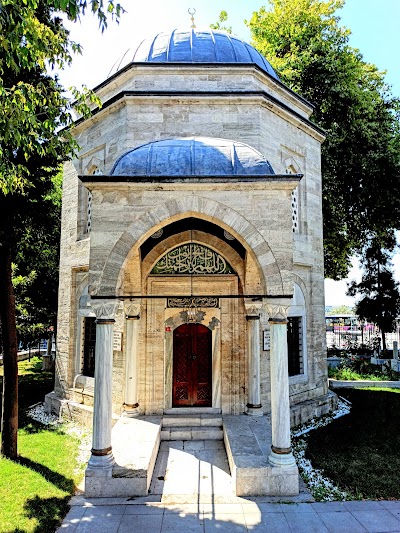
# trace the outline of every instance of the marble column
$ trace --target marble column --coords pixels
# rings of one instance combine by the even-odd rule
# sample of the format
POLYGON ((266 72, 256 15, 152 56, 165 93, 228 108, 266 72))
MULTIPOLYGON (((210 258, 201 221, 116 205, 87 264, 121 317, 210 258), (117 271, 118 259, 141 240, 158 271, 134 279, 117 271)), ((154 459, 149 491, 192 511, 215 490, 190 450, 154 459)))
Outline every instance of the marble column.
POLYGON ((270 331, 270 368, 271 390, 271 408, 272 442, 271 453, 268 459, 272 465, 282 467, 296 465, 292 452, 291 445, 290 421, 289 386, 288 363, 287 334, 287 315, 291 302, 291 298, 266 298, 265 305, 269 317, 270 331))
POLYGON ((247 392, 248 402, 246 408, 246 414, 252 416, 263 416, 261 401, 260 377, 260 313, 262 304, 257 302, 245 302, 247 326, 248 363, 248 394, 247 392))
POLYGON ((130 301, 125 304, 126 334, 125 391, 124 408, 123 415, 129 417, 139 416, 138 390, 137 377, 137 365, 138 343, 139 331, 140 309, 140 303, 135 301, 130 301))
POLYGON ((114 300, 92 300, 91 305, 96 315, 96 336, 95 359, 95 376, 93 422, 92 450, 88 465, 89 470, 101 472, 111 470, 114 460, 111 445, 112 413, 112 380, 113 358, 113 328, 118 301, 114 300))

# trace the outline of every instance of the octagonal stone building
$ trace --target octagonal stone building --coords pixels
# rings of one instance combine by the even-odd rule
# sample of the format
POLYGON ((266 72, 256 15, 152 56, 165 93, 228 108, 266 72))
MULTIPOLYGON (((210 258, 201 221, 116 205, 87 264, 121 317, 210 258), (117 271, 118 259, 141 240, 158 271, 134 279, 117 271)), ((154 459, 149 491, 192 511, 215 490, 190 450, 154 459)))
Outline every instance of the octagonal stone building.
POLYGON ((322 219, 320 149, 325 134, 310 120, 312 105, 283 84, 266 59, 250 45, 222 31, 192 29, 160 34, 142 44, 95 90, 104 105, 89 118, 77 120, 72 131, 81 148, 78 159, 64 167, 58 330, 55 391, 45 399, 48 410, 62 409, 93 422, 93 448, 86 475, 87 495, 130 495, 147 493, 160 439, 174 439, 180 426, 189 427, 189 438, 206 438, 205 428, 224 439, 237 494, 295 494, 298 490, 297 470, 290 447, 290 426, 327 412, 334 404, 334 396, 328 392, 325 353, 322 219), (240 438, 261 449, 247 460, 260 472, 257 476, 238 460, 240 438), (269 434, 268 451, 257 433, 254 420, 269 434), (140 458, 120 459, 137 447, 140 458), (136 460, 146 465, 131 467, 136 460))

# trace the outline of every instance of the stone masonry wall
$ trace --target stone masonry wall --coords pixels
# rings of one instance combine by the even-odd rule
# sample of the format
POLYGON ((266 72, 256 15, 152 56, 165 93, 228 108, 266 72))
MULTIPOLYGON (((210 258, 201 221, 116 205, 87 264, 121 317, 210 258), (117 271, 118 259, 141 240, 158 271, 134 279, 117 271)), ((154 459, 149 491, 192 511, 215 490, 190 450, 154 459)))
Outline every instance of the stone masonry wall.
MULTIPOLYGON (((57 359, 56 393, 64 396, 75 375, 76 313, 81 287, 78 273, 90 271, 89 277, 95 291, 100 289, 95 285, 106 272, 117 243, 127 239, 137 252, 139 244, 164 224, 185 215, 200 216, 224 227, 244 243, 248 242, 263 265, 267 292, 272 287, 278 291, 277 272, 281 278, 280 292, 290 290, 291 280, 302 285, 307 307, 308 373, 304 380, 291 385, 292 402, 297 403, 313 399, 326 394, 325 336, 323 330, 324 315, 320 154, 321 134, 306 123, 311 108, 273 80, 252 68, 203 70, 179 67, 174 74, 171 68, 131 69, 99 89, 103 102, 124 90, 226 91, 241 90, 262 90, 294 109, 296 115, 259 97, 183 96, 131 96, 113 103, 76 127, 75 132, 81 148, 80 159, 64 168, 57 359), (293 234, 291 227, 290 193, 294 185, 269 182, 262 185, 230 184, 226 186, 155 185, 142 187, 131 184, 87 185, 93 192, 92 230, 90 238, 84 233, 87 195, 76 174, 90 174, 96 170, 108 174, 117 158, 131 148, 156 139, 194 135, 220 137, 244 142, 259 150, 270 162, 276 173, 285 173, 289 165, 304 176, 299 186, 299 233, 293 234), (141 236, 132 240, 133 233, 141 236)), ((124 352, 115 352, 114 403, 119 406, 123 400, 124 352)), ((149 382, 142 361, 139 374, 139 389, 145 391, 145 404, 155 394, 160 398, 163 392, 149 382)), ((262 351, 262 400, 264 405, 269 406, 269 353, 262 351)), ((223 379, 230 383, 234 372, 236 385, 242 384, 245 370, 239 357, 223 379)), ((151 338, 152 332, 149 324, 148 338, 140 337, 140 351, 151 350, 146 344, 151 338)), ((249 287, 260 286, 251 268, 245 284, 249 287)), ((233 411, 244 402, 242 393, 235 391, 239 396, 233 400, 233 411)), ((119 265, 119 284, 125 276, 119 265)), ((242 331, 239 343, 245 344, 242 331)), ((147 321, 145 310, 141 320, 147 321)))

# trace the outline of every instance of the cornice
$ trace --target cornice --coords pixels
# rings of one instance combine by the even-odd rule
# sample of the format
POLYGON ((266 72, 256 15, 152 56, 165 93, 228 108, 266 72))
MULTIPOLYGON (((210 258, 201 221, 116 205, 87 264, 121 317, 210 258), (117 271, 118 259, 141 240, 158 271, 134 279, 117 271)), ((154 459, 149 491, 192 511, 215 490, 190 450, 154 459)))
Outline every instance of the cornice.
POLYGON ((247 102, 253 100, 259 100, 265 104, 270 110, 278 109, 283 112, 294 118, 298 124, 303 126, 305 129, 313 131, 321 143, 325 139, 326 135, 324 130, 270 94, 264 91, 139 91, 125 90, 118 93, 104 103, 101 109, 97 108, 92 111, 92 116, 88 119, 79 118, 74 124, 74 129, 80 130, 79 126, 85 122, 92 121, 96 115, 106 112, 114 105, 122 104, 129 100, 136 100, 145 99, 146 103, 152 100, 168 100, 169 104, 173 100, 191 100, 208 102, 211 100, 230 101, 231 104, 233 99, 237 102, 247 102))

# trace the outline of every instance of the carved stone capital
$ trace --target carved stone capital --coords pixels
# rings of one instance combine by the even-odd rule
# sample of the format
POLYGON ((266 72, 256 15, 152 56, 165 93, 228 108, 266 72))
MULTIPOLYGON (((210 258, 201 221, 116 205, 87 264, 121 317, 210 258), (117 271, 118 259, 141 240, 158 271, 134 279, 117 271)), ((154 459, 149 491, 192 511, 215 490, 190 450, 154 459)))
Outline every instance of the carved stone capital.
POLYGON ((91 306, 96 316, 96 319, 101 320, 115 320, 116 311, 119 305, 119 301, 114 299, 91 299, 91 306))
POLYGON ((289 309, 291 305, 292 299, 290 298, 263 298, 263 307, 267 313, 269 317, 269 322, 287 322, 287 318, 289 309))
POLYGON ((210 330, 213 330, 220 327, 220 320, 215 317, 212 317, 211 321, 210 321, 208 326, 210 330))
POLYGON ((260 301, 255 301, 250 299, 246 299, 244 302, 244 306, 246 310, 246 317, 250 317, 250 321, 253 317, 255 319, 260 318, 260 315, 262 311, 262 302, 260 301))
POLYGON ((124 301, 124 309, 125 317, 126 319, 130 319, 139 318, 140 316, 140 311, 141 307, 140 304, 140 300, 137 299, 135 300, 124 301))

